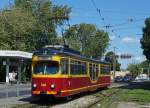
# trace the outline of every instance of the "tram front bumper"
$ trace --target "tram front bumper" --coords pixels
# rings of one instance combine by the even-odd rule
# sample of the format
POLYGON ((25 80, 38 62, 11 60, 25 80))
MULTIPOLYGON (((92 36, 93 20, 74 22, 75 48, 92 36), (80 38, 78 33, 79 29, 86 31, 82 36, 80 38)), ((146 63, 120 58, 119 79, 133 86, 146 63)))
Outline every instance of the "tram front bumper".
POLYGON ((32 95, 38 95, 42 94, 49 95, 56 95, 58 93, 55 91, 32 91, 32 95))

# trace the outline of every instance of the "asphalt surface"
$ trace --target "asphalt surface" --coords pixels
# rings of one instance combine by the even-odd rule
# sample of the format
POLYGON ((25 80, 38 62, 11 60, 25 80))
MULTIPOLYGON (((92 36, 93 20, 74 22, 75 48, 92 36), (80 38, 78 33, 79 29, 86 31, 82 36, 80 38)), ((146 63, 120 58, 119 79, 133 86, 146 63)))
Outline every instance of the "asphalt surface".
POLYGON ((16 85, 18 84, 14 84, 10 85, 12 84, 7 85, 3 84, 0 84, 0 99, 3 98, 14 97, 21 96, 30 95, 31 93, 31 84, 22 84, 16 85))

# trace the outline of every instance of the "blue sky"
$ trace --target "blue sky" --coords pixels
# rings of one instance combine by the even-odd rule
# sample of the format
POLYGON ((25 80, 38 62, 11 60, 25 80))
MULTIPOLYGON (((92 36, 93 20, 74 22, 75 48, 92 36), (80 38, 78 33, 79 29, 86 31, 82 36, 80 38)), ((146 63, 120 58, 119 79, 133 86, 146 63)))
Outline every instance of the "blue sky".
MULTIPOLYGON (((145 18, 150 16, 150 10, 149 3, 150 5, 150 0, 56 0, 52 0, 55 4, 62 5, 67 5, 71 7, 72 7, 72 11, 70 15, 70 24, 73 25, 73 24, 88 23, 94 24, 98 27, 96 28, 102 29, 108 32, 111 40, 110 43, 110 47, 109 45, 108 51, 113 50, 114 45, 116 48, 117 46, 116 53, 120 54, 127 53, 133 55, 132 59, 124 60, 119 60, 122 65, 122 68, 126 68, 128 63, 136 63, 141 61, 145 59, 142 53, 142 51, 140 43, 140 39, 142 36, 142 27, 144 27, 144 22, 145 18), (100 14, 97 12, 95 6, 94 6, 92 1, 95 3, 96 7, 100 10, 100 14), (107 25, 108 25, 112 26, 108 29, 107 29, 103 27, 107 25), (104 18, 104 21, 101 19, 104 18)), ((11 0, 0 0, 0 7, 2 8, 8 6, 9 6, 9 1, 13 1, 11 0)))

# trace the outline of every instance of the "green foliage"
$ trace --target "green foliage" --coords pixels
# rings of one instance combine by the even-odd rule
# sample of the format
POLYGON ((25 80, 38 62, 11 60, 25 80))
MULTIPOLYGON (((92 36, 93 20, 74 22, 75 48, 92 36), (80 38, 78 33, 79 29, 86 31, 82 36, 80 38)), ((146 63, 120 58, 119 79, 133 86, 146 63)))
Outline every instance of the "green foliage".
POLYGON ((10 10, 3 10, 5 11, 1 12, 0 21, 0 47, 1 49, 5 48, 3 49, 21 50, 25 50, 25 42, 26 36, 30 34, 30 31, 33 27, 34 23, 34 19, 31 14, 23 10, 21 10, 18 8, 13 8, 10 10))
POLYGON ((141 72, 141 68, 140 64, 134 64, 136 63, 132 64, 129 64, 127 68, 127 70, 129 70, 134 78, 141 72))
POLYGON ((133 63, 128 65, 127 70, 129 70, 133 75, 135 77, 139 74, 143 72, 143 73, 148 74, 149 65, 149 61, 143 61, 143 62, 135 64, 136 63, 133 63))
MULTIPOLYGON (((111 68, 112 71, 113 69, 113 65, 114 59, 113 61, 114 52, 111 51, 109 52, 105 55, 105 61, 110 62, 111 68)), ((121 65, 116 58, 116 70, 119 71, 120 71, 120 67, 121 65)))
POLYGON ((0 12, 0 48, 2 49, 21 50, 32 51, 40 48, 48 44, 55 44, 60 39, 57 39, 56 27, 63 24, 65 20, 68 20, 71 9, 67 6, 61 6, 53 5, 51 1, 49 0, 14 0, 14 6, 8 10, 4 10, 0 12))
POLYGON ((144 55, 146 56, 147 60, 150 60, 150 18, 147 18, 145 21, 145 27, 143 29, 143 37, 141 39, 141 43, 144 55))
POLYGON ((119 95, 118 100, 121 101, 130 102, 145 103, 149 103, 150 102, 150 98, 148 97, 150 97, 150 93, 149 90, 139 89, 135 89, 131 90, 127 90, 121 94, 119 95))
POLYGON ((64 38, 65 38, 67 43, 69 46, 70 47, 81 52, 82 54, 87 56, 90 57, 92 56, 94 58, 100 58, 105 51, 108 45, 109 39, 108 34, 103 31, 96 29, 95 25, 82 23, 83 24, 76 24, 72 26, 67 30, 66 31, 64 34, 64 38))
POLYGON ((149 62, 147 60, 142 62, 140 64, 141 69, 142 68, 149 68, 149 62))
POLYGON ((57 25, 62 25, 65 20, 64 16, 66 17, 70 17, 68 16, 70 12, 70 8, 67 7, 69 6, 59 6, 53 5, 51 1, 47 0, 36 0, 38 1, 33 0, 24 0, 22 4, 22 0, 17 0, 21 2, 21 4, 17 6, 22 6, 20 7, 27 10, 29 9, 35 18, 36 20, 35 28, 33 29, 32 30, 32 35, 27 39, 27 43, 29 50, 31 45, 32 46, 33 46, 32 50, 41 48, 42 47, 48 44, 56 44, 57 36, 56 29, 57 25), (26 4, 31 5, 27 7, 23 5, 26 4), (25 1, 27 2, 25 3, 24 3, 25 1), (34 42, 34 46, 33 44, 34 42))

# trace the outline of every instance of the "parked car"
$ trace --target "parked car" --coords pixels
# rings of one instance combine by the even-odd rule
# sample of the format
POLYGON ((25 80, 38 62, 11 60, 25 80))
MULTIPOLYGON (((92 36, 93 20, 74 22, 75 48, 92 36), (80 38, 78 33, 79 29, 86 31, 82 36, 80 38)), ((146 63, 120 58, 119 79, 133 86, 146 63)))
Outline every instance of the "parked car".
POLYGON ((115 81, 116 82, 122 82, 123 81, 123 77, 119 76, 116 76, 115 81))
POLYGON ((124 76, 123 80, 124 82, 128 82, 132 80, 132 76, 131 75, 128 75, 124 76))
POLYGON ((146 74, 142 74, 138 75, 135 79, 137 81, 145 81, 149 80, 148 75, 146 74))

